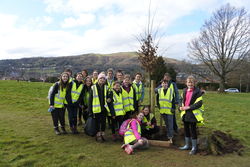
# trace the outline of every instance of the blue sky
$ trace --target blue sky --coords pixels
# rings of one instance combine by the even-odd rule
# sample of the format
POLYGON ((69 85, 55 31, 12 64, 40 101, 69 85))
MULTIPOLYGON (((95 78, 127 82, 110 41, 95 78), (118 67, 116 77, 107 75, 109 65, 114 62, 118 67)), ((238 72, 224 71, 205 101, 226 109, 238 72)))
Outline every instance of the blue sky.
MULTIPOLYGON (((147 21, 149 0, 94 0, 90 1, 84 0, 0 0, 0 59, 9 59, 40 56, 44 57, 53 56, 65 56, 89 53, 107 53, 133 51, 139 50, 138 41, 134 38, 144 31, 147 21)), ((212 0, 208 1, 198 0, 183 0, 179 1, 167 0, 151 0, 151 12, 155 13, 154 26, 160 30, 159 37, 161 36, 159 48, 159 54, 168 57, 182 60, 187 58, 187 44, 190 40, 198 35, 199 31, 205 20, 210 18, 213 11, 217 9, 222 5, 228 3, 237 7, 244 7, 249 11, 250 3, 246 0, 212 0)))

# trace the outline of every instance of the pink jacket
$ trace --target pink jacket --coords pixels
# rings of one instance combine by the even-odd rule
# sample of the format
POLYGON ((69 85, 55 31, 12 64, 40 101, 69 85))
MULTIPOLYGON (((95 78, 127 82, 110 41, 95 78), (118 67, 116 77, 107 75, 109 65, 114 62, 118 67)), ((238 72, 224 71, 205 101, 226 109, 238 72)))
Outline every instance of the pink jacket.
POLYGON ((137 120, 141 126, 141 121, 137 119, 132 119, 131 126, 130 126, 137 140, 141 139, 141 135, 138 131, 137 126, 137 120))

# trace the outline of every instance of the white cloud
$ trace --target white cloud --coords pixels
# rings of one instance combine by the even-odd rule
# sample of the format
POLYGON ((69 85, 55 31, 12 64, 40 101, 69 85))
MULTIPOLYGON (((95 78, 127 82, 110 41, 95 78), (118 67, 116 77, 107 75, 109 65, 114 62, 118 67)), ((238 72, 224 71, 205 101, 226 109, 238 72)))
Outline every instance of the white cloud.
MULTIPOLYGON (((144 31, 148 17, 148 6, 149 0, 94 0, 90 1, 82 0, 43 0, 46 5, 46 12, 44 16, 32 18, 23 25, 17 25, 18 21, 18 16, 12 15, 0 14, 0 59, 42 56, 58 56, 88 53, 107 53, 125 51, 133 51, 138 50, 139 46, 134 36, 144 31), (53 14, 65 17, 61 23, 51 16, 53 14), (51 25, 62 28, 57 30, 44 30, 51 25), (66 31, 66 28, 72 28, 74 31, 66 31), (78 34, 74 33, 78 30, 78 34)), ((161 33, 167 33, 166 29, 178 19, 182 17, 190 14, 195 11, 202 11, 210 13, 226 2, 230 2, 232 5, 250 7, 249 1, 243 0, 226 0, 222 1, 218 0, 203 1, 197 0, 183 0, 179 1, 167 0, 153 0, 151 8, 152 16, 155 14, 154 26, 159 27, 161 33)), ((192 32, 191 33, 170 35, 162 37, 160 45, 159 53, 169 57, 181 59, 186 58, 187 52, 186 44, 198 33, 192 32)))
POLYGON ((91 14, 80 14, 78 18, 69 17, 69 18, 64 19, 64 22, 60 25, 64 28, 70 28, 79 26, 83 26, 93 23, 95 20, 95 15, 91 14))

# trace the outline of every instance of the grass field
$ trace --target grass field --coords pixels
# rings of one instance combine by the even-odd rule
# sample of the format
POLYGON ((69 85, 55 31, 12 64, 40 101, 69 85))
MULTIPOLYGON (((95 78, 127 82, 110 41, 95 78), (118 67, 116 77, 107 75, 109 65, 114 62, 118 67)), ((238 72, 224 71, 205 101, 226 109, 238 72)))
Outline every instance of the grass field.
MULTIPOLYGON (((208 92, 204 97, 206 111, 205 115, 207 127, 224 131, 235 137, 239 138, 246 148, 242 157, 235 154, 230 154, 222 156, 205 156, 199 155, 193 156, 189 156, 187 151, 181 151, 174 149, 152 147, 147 150, 137 152, 132 156, 127 155, 120 149, 121 143, 117 142, 112 142, 111 139, 104 143, 96 143, 94 139, 82 133, 78 135, 67 134, 67 135, 56 136, 53 131, 51 116, 47 111, 48 105, 46 97, 49 88, 51 84, 10 81, 0 81, 0 166, 6 167, 11 166, 39 166, 43 167, 52 166, 80 166, 103 167, 107 166, 120 167, 120 166, 129 167, 137 166, 142 167, 162 166, 177 167, 192 167, 196 166, 209 167, 249 167, 250 161, 249 157, 250 153, 250 129, 249 120, 250 116, 248 107, 250 100, 250 94, 218 94, 214 92, 208 92)), ((109 128, 105 132, 110 133, 109 128)))

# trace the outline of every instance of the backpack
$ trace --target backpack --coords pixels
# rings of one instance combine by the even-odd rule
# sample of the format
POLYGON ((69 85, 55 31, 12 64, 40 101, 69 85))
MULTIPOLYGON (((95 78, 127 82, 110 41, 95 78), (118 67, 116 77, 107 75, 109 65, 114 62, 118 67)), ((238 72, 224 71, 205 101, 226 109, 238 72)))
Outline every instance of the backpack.
POLYGON ((124 136, 125 132, 129 129, 127 129, 128 125, 131 121, 133 119, 128 119, 124 121, 120 127, 119 131, 119 135, 124 136))
POLYGON ((54 85, 59 83, 57 81, 56 83, 52 85, 49 89, 47 99, 50 100, 51 95, 53 91, 54 86, 56 86, 54 85))

